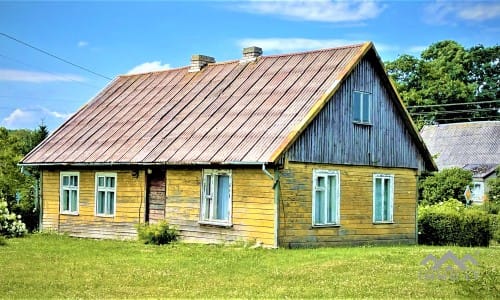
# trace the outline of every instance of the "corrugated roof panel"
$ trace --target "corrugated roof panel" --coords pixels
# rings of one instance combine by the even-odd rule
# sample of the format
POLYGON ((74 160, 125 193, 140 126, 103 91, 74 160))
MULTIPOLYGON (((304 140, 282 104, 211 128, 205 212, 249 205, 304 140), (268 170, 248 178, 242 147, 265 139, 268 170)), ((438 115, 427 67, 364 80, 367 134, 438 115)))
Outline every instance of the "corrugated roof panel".
POLYGON ((310 121, 311 111, 333 86, 350 72, 368 44, 284 55, 261 57, 250 63, 231 62, 210 64, 198 72, 189 73, 187 67, 158 72, 119 77, 23 160, 24 163, 184 163, 207 162, 268 162, 294 135, 301 125, 310 121))

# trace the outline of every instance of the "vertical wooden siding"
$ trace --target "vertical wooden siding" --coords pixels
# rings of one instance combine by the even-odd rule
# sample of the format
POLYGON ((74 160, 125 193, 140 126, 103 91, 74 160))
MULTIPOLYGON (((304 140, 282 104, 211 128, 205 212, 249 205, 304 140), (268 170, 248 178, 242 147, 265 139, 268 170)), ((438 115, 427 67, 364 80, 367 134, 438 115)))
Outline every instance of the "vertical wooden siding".
POLYGON ((44 213, 43 214, 43 226, 44 230, 55 230, 67 233, 73 236, 97 238, 112 238, 119 239, 136 238, 136 233, 135 224, 144 220, 144 196, 145 186, 144 172, 140 172, 138 177, 134 178, 131 171, 115 171, 105 170, 108 172, 117 174, 117 183, 115 217, 97 217, 94 212, 95 208, 95 175, 96 171, 90 170, 71 170, 79 173, 80 177, 79 198, 79 214, 75 215, 59 214, 60 172, 44 170, 42 192, 44 213))
POLYGON ((272 188, 273 182, 259 169, 232 169, 232 227, 229 228, 199 224, 200 214, 200 208, 201 170, 186 170, 172 169, 167 171, 167 195, 166 218, 169 223, 178 227, 184 241, 208 243, 214 243, 238 241, 249 242, 262 242, 264 246, 272 247, 274 242, 274 192, 272 188))
POLYGON ((287 168, 281 173, 281 195, 279 241, 280 247, 296 247, 346 245, 352 245, 368 243, 415 243, 416 199, 416 171, 411 169, 391 168, 382 168, 363 166, 355 166, 315 164, 289 163, 287 168), (312 175, 314 169, 340 170, 340 226, 320 228, 312 226, 312 175), (391 174, 395 175, 394 192, 394 224, 373 224, 373 175, 376 173, 391 174))
POLYGON ((412 168, 421 170, 425 169, 423 159, 404 124, 393 102, 398 101, 381 80, 368 55, 362 60, 325 107, 289 150, 287 156, 290 161, 294 161, 375 166, 412 168), (371 125, 353 124, 353 91, 369 92, 372 96, 371 125))

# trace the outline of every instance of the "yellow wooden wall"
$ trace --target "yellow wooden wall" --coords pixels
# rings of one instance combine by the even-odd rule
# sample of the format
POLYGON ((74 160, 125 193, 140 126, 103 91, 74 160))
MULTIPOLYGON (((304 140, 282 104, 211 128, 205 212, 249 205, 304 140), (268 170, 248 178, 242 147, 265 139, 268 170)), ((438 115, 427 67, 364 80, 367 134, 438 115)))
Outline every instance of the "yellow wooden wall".
POLYGON ((73 172, 79 172, 80 177, 79 198, 79 215, 73 215, 59 214, 60 171, 43 170, 42 175, 43 226, 43 230, 54 230, 68 233, 73 236, 97 238, 114 238, 118 239, 135 238, 136 234, 135 224, 144 219, 145 196, 144 194, 145 188, 144 171, 139 172, 137 178, 133 177, 131 171, 113 170, 106 170, 101 172, 117 173, 117 187, 115 217, 101 217, 95 216, 94 210, 95 204, 95 177, 96 171, 92 170, 67 170, 73 172))
POLYGON ((182 235, 182 240, 195 242, 214 243, 239 241, 244 242, 261 242, 263 246, 272 247, 274 243, 274 192, 272 188, 273 182, 259 169, 232 169, 232 227, 227 228, 223 227, 199 224, 200 214, 200 203, 202 174, 201 170, 183 169, 185 170, 167 170, 167 194, 166 217, 168 222, 178 227, 182 235))
POLYGON ((363 244, 368 243, 415 243, 416 199, 416 187, 417 181, 416 170, 393 168, 380 168, 365 166, 328 165, 320 164, 288 163, 287 169, 282 170, 281 179, 280 223, 279 238, 280 247, 296 247, 363 244), (312 228, 312 177, 314 169, 340 170, 340 227, 312 228), (375 173, 394 174, 394 224, 373 224, 373 177, 375 173))

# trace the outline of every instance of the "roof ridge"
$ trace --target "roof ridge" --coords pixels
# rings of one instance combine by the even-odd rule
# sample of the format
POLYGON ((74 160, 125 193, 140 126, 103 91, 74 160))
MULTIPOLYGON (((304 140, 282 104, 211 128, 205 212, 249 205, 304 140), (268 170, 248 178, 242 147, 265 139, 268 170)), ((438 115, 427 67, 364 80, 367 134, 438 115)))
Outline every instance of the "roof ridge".
MULTIPOLYGON (((333 50, 337 50, 353 48, 361 47, 371 42, 364 42, 356 44, 351 44, 335 47, 327 48, 302 51, 295 52, 266 55, 259 56, 258 58, 273 58, 291 56, 306 54, 311 54, 331 51, 333 50)), ((189 65, 185 66, 160 70, 139 73, 131 74, 121 74, 116 77, 127 77, 147 75, 151 74, 167 72, 176 71, 184 69, 189 68, 189 65)), ((222 61, 220 62, 210 63, 206 66, 211 66, 229 64, 235 63, 241 61, 238 59, 233 59, 231 60, 222 61)))

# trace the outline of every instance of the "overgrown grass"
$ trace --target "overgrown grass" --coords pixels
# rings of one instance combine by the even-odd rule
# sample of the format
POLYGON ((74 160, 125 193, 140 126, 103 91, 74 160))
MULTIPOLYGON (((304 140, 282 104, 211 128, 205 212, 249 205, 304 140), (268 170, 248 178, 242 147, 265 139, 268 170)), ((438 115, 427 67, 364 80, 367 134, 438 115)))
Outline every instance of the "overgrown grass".
POLYGON ((305 249, 297 250, 271 250, 176 243, 164 246, 143 245, 137 242, 107 241, 71 238, 58 235, 37 234, 18 239, 10 239, 7 245, 1 248, 0 263, 0 298, 188 298, 398 298, 451 298, 472 296, 483 298, 497 298, 500 249, 496 247, 478 248, 416 246, 401 246, 305 249), (477 291, 473 288, 464 289, 463 284, 445 280, 424 280, 419 275, 426 269, 419 264, 429 253, 439 258, 449 250, 461 257, 469 253, 483 266, 494 271, 488 271, 487 287, 477 291))

